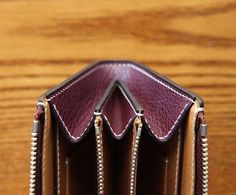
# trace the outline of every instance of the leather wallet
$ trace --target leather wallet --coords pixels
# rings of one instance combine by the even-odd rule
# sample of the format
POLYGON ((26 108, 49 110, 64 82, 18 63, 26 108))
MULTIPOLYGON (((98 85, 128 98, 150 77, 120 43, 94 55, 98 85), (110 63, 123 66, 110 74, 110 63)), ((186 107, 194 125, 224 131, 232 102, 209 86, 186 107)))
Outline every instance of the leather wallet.
POLYGON ((151 70, 147 67, 131 61, 101 61, 86 68, 54 88, 42 95, 39 99, 33 123, 30 170, 30 195, 154 195, 195 195, 208 194, 208 159, 207 126, 205 121, 204 106, 203 100, 197 95, 182 88, 173 82, 151 70))

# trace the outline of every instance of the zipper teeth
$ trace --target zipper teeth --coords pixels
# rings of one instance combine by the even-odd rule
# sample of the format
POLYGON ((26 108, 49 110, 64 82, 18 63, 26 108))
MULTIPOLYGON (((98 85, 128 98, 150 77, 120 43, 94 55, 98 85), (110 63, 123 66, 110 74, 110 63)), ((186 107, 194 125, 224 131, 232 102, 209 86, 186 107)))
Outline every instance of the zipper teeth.
POLYGON ((99 127, 95 127, 96 129, 96 135, 97 151, 97 180, 98 190, 98 194, 100 195, 104 193, 104 174, 103 157, 103 148, 102 137, 101 132, 99 127))
POLYGON ((203 195, 208 195, 208 139, 206 137, 202 137, 201 139, 202 153, 202 191, 203 195))
MULTIPOLYGON (((137 133, 136 137, 135 138, 135 143, 133 149, 131 160, 131 165, 130 182, 130 195, 135 195, 135 184, 136 172, 137 166, 138 154, 138 150, 140 138, 140 133, 137 133)), ((141 128, 139 128, 138 131, 141 131, 141 128)))
POLYGON ((36 161, 37 149, 37 137, 38 133, 34 132, 32 132, 31 143, 31 147, 30 168, 30 182, 29 193, 30 195, 34 195, 35 194, 36 178, 36 163, 37 159, 36 161))

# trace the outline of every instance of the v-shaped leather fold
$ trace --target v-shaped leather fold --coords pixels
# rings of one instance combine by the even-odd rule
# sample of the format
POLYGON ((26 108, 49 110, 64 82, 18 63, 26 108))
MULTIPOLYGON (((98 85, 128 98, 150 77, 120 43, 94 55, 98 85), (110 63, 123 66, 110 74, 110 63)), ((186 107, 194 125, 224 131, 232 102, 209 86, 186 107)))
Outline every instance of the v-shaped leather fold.
POLYGON ((133 120, 136 115, 133 109, 123 94, 117 86, 116 88, 113 92, 104 106, 103 109, 102 115, 110 127, 110 129, 113 134, 116 138, 122 137, 122 136, 125 131, 127 127, 133 120))
MULTIPOLYGON (((191 93, 185 91, 172 82, 151 71, 147 68, 141 65, 127 61, 102 61, 80 72, 54 89, 45 94, 47 99, 53 110, 60 124, 74 141, 78 141, 86 132, 93 119, 93 113, 97 103, 104 93, 106 89, 113 79, 123 81, 129 89, 145 111, 144 118, 148 127, 155 137, 160 141, 164 141, 168 140, 175 130, 178 129, 179 125, 193 103, 196 97, 191 93)), ((104 109, 104 115, 108 120, 116 136, 121 135, 126 126, 135 115, 122 94, 117 89, 112 96, 104 109)))

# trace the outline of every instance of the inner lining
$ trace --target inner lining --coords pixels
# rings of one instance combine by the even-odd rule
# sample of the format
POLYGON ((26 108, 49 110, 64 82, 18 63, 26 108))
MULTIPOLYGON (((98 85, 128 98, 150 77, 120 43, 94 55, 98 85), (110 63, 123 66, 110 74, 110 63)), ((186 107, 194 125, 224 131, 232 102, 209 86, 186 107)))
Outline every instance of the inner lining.
MULTIPOLYGON (((103 114, 106 119, 103 132, 104 142, 104 166, 105 188, 105 195, 129 195, 130 167, 130 162, 133 134, 130 123, 135 115, 134 111, 121 91, 117 88, 106 103, 103 109, 103 114)), ((145 127, 142 131, 138 158, 137 177, 137 195, 150 194, 158 194, 169 195, 176 194, 179 187, 178 183, 179 173, 175 170, 179 169, 178 142, 179 137, 177 132, 166 142, 160 142, 155 139, 151 133, 150 129, 145 127)), ((77 143, 71 143, 64 132, 63 124, 59 132, 59 167, 57 173, 61 194, 66 195, 84 194, 93 195, 97 193, 97 169, 96 148, 95 131, 93 126, 90 126, 86 132, 84 138, 77 143)), ((151 102, 152 98, 147 95, 145 101, 149 102, 152 110, 156 113, 155 106, 151 102)), ((157 112, 163 111, 161 107, 157 112)), ((144 115, 146 118, 146 109, 144 115)))
MULTIPOLYGON (((156 142, 156 141, 147 129, 143 128, 139 144, 137 173, 136 186, 137 195, 148 194, 177 195, 180 189, 179 182, 181 175, 178 170, 180 169, 179 162, 182 154, 178 154, 181 143, 180 133, 179 135, 177 131, 168 142, 164 143, 156 142)), ((78 143, 72 143, 66 138, 64 133, 59 129, 59 155, 60 159, 59 162, 60 192, 64 195, 73 195, 82 194, 93 195, 97 193, 97 166, 96 149, 95 130, 92 126, 85 139, 78 143)), ((103 133, 104 157, 104 195, 129 195, 130 170, 132 147, 132 141, 135 135, 132 129, 132 124, 122 138, 118 140, 114 138, 108 126, 104 124, 102 135, 103 133)))
MULTIPOLYGON (((148 122, 154 136, 159 140, 164 141, 168 140, 171 133, 177 129, 184 115, 193 102, 193 97, 163 78, 147 69, 132 62, 119 62, 116 61, 108 63, 102 62, 97 64, 72 78, 52 92, 47 95, 47 99, 54 110, 57 117, 62 126, 71 138, 77 141, 81 138, 88 129, 88 125, 91 121, 95 106, 109 85, 114 80, 122 81, 126 85, 145 111, 145 117, 148 122)), ((115 122, 111 121, 111 125, 117 135, 121 135, 121 131, 126 129, 121 128, 120 124, 115 122)), ((121 121, 122 128, 128 117, 121 121)), ((118 113, 117 113, 117 117, 124 117, 118 113)), ((106 116, 111 117, 108 113, 106 116)), ((103 111, 109 113, 109 111, 103 111)))
POLYGON ((138 161, 137 176, 137 195, 149 194, 158 195, 177 195, 179 188, 179 184, 178 178, 180 178, 179 171, 179 163, 180 157, 178 148, 180 147, 180 142, 178 143, 179 136, 178 133, 175 133, 168 142, 162 143, 156 142, 147 130, 143 129, 140 141, 138 161))
POLYGON ((121 91, 119 87, 116 87, 113 92, 110 96, 106 103, 104 104, 102 112, 102 115, 104 115, 109 123, 110 126, 113 134, 117 137, 120 137, 125 131, 126 127, 131 121, 135 116, 135 113, 133 109, 132 105, 130 105, 128 101, 124 95, 121 91))
POLYGON ((57 185, 60 187, 59 191, 64 195, 76 195, 80 194, 93 195, 97 193, 97 167, 96 148, 95 131, 93 127, 91 127, 86 136, 86 139, 81 140, 81 142, 75 144, 70 142, 65 136, 63 132, 59 131, 59 146, 60 150, 59 159, 59 167, 57 167, 57 174, 60 178, 58 182, 60 182, 60 185, 57 185))
POLYGON ((110 131, 108 131, 107 126, 104 127, 103 132, 104 157, 104 187, 105 185, 104 194, 107 195, 129 195, 129 185, 130 179, 129 174, 130 176, 130 171, 132 147, 132 142, 134 134, 133 135, 132 126, 131 124, 127 131, 122 138, 118 140, 113 137, 110 131))

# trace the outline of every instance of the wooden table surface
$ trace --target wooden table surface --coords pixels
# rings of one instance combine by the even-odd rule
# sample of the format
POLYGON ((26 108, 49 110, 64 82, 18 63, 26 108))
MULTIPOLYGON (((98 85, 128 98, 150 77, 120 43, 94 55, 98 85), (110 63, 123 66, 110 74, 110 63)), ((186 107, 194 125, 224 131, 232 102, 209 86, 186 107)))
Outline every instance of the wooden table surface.
POLYGON ((211 195, 236 195, 236 79, 236 1, 223 0, 188 0, 178 1, 168 0, 158 1, 154 0, 94 1, 55 1, 44 0, 38 1, 13 0, 0 2, 0 155, 0 195, 21 195, 28 194, 30 138, 32 119, 37 98, 48 89, 54 86, 86 65, 98 60, 107 59, 130 59, 144 63, 183 86, 201 95, 205 100, 207 119, 209 125, 210 175, 209 189, 211 195))

